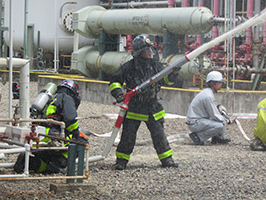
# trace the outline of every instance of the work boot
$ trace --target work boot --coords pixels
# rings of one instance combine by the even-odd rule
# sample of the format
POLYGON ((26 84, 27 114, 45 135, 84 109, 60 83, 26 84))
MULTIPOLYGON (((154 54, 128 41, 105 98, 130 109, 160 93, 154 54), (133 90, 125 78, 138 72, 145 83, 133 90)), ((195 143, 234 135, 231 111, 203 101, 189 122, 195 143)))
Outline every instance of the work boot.
POLYGON ((214 136, 213 138, 212 136, 211 144, 226 144, 230 142, 232 140, 225 138, 224 138, 220 136, 214 136))
POLYGON ((20 153, 14 166, 14 171, 18 173, 20 173, 24 172, 25 164, 25 153, 23 152, 21 153, 20 153))
POLYGON ((204 145, 204 141, 203 143, 195 132, 193 132, 189 134, 189 136, 196 146, 197 145, 204 145))
MULTIPOLYGON (((14 166, 14 171, 18 173, 20 173, 24 172, 25 164, 25 152, 21 152, 23 153, 20 153, 14 166)), ((33 171, 37 172, 41 164, 41 163, 40 159, 33 156, 29 156, 29 170, 35 170, 33 171)))
POLYGON ((172 156, 168 157, 164 159, 161 160, 162 166, 164 168, 174 167, 177 168, 178 166, 178 164, 173 161, 172 156))
POLYGON ((55 173, 61 173, 65 175, 67 173, 64 169, 57 166, 53 163, 49 163, 47 166, 45 171, 43 172, 48 174, 55 173))
POLYGON ((260 138, 256 137, 255 140, 254 138, 250 144, 250 148, 255 151, 262 150, 266 150, 266 147, 260 138))
POLYGON ((115 170, 124 170, 126 167, 128 161, 124 159, 117 159, 115 166, 115 170))

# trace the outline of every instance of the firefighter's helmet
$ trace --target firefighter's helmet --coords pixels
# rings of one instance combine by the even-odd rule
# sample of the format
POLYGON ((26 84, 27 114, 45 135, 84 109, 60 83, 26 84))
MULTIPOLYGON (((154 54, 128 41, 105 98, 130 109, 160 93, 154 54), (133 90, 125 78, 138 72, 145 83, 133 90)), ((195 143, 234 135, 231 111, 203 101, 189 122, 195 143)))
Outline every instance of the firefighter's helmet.
POLYGON ((141 53, 143 51, 152 46, 151 42, 149 38, 143 35, 140 35, 138 36, 133 40, 132 45, 132 56, 134 57, 138 57, 141 53))
POLYGON ((79 96, 79 87, 77 82, 72 80, 73 79, 67 79, 63 81, 58 87, 59 90, 60 87, 64 87, 69 89, 77 96, 79 96))
POLYGON ((206 80, 206 83, 211 82, 209 81, 223 82, 225 81, 223 78, 222 74, 220 72, 216 71, 210 71, 212 72, 208 73, 206 80))

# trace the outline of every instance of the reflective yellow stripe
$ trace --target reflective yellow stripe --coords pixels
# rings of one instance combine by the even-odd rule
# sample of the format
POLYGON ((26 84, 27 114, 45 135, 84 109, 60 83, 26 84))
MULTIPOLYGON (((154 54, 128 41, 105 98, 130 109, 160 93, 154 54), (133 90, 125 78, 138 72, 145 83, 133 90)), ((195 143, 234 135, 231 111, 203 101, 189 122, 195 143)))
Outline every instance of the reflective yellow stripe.
POLYGON ((131 112, 127 112, 126 118, 131 119, 143 121, 148 121, 148 119, 149 115, 140 114, 131 112))
POLYGON ((39 172, 40 173, 45 171, 47 167, 47 164, 42 160, 41 159, 41 164, 37 172, 39 172))
POLYGON ((68 151, 64 152, 60 154, 62 155, 67 158, 68 158, 68 151))
POLYGON ((110 89, 110 91, 111 91, 117 88, 121 88, 121 84, 117 82, 112 83, 109 87, 110 89))
POLYGON ((48 116, 54 114, 56 111, 56 106, 52 105, 49 105, 46 111, 46 115, 48 116))
POLYGON ((168 78, 168 75, 164 77, 164 80, 167 85, 173 85, 174 83, 175 82, 170 82, 168 78))
POLYGON ((77 121, 73 124, 72 124, 66 128, 69 132, 71 132, 79 127, 78 121, 77 121))
MULTIPOLYGON (((73 136, 72 134, 68 136, 66 136, 67 141, 68 140, 71 140, 73 136)), ((64 147, 65 146, 69 145, 69 141, 68 143, 64 143, 64 147)))
POLYGON ((120 159, 124 159, 129 160, 130 159, 130 155, 128 154, 121 153, 117 151, 116 152, 116 157, 120 159))
MULTIPOLYGON (((49 143, 47 142, 51 141, 51 139, 47 137, 43 137, 45 138, 39 141, 42 142, 49 143)), ((48 135, 50 128, 46 128, 45 130, 45 134, 48 135)))
POLYGON ((164 117, 165 115, 165 111, 163 110, 159 112, 154 114, 153 116, 154 116, 155 121, 156 121, 164 117))
POLYGON ((161 160, 170 156, 173 154, 172 151, 172 149, 170 149, 170 150, 161 154, 158 154, 159 161, 160 160, 161 160))

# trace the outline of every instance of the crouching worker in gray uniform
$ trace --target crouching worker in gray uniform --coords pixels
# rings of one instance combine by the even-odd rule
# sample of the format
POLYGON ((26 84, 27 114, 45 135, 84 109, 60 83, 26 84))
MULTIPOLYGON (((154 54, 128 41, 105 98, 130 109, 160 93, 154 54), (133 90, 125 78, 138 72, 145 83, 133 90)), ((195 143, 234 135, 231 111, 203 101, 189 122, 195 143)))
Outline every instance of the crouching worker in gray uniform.
POLYGON ((196 96, 192 101, 188 109, 187 117, 186 122, 190 131, 193 131, 189 135, 195 145, 204 145, 204 142, 210 138, 212 144, 225 144, 231 141, 223 137, 226 133, 226 124, 231 122, 223 117, 219 111, 215 102, 214 94, 216 94, 218 90, 220 90, 224 81, 223 77, 221 73, 217 71, 211 71, 207 76, 206 83, 208 87, 204 89, 198 94, 196 96))

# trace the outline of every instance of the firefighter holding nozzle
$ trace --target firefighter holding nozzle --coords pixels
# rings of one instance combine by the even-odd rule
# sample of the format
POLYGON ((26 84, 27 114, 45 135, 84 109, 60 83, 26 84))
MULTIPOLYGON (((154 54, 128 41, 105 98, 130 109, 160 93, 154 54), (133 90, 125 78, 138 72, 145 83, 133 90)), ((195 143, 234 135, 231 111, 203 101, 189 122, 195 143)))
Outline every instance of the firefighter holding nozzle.
MULTIPOLYGON (((85 135, 79 131, 79 124, 77 120, 77 110, 80 104, 81 100, 79 93, 79 87, 76 81, 70 79, 66 79, 58 86, 54 85, 56 93, 50 101, 43 101, 46 99, 41 96, 48 92, 41 92, 35 100, 32 107, 32 114, 35 109, 42 111, 39 113, 40 117, 44 119, 46 118, 64 122, 66 127, 65 130, 65 138, 68 140, 73 140, 77 141, 81 143, 88 143, 88 139, 86 135, 85 135)), ((29 162, 29 170, 40 173, 66 173, 64 169, 67 165, 68 151, 62 150, 35 150, 30 157, 29 162)), ((61 130, 59 125, 53 124, 40 124, 46 126, 46 135, 59 136, 61 130)), ((21 153, 18 157, 16 162, 14 166, 14 170, 18 173, 23 172, 25 165, 25 153, 21 153)), ((53 146, 57 143, 47 137, 40 141, 49 145, 47 146, 53 146)), ((69 145, 65 142, 65 146, 69 145)))
MULTIPOLYGON (((163 79, 153 84, 140 93, 131 98, 128 110, 123 121, 123 128, 121 138, 116 151, 116 158, 115 170, 123 170, 125 169, 136 142, 136 134, 142 121, 144 121, 151 134, 153 145, 162 164, 162 167, 178 167, 178 164, 174 162, 172 155, 173 153, 166 136, 163 125, 164 121, 165 112, 162 106, 158 101, 157 94, 160 90, 161 85, 173 85, 178 75, 177 71, 170 74, 163 79)), ((132 53, 133 59, 122 65, 114 75, 110 78, 110 88, 111 94, 116 100, 119 103, 124 100, 122 87, 125 82, 126 84, 126 92, 130 91, 134 88, 164 69, 163 64, 158 61, 158 55, 155 50, 155 49, 151 43, 149 38, 143 35, 139 35, 132 41, 132 53)))

